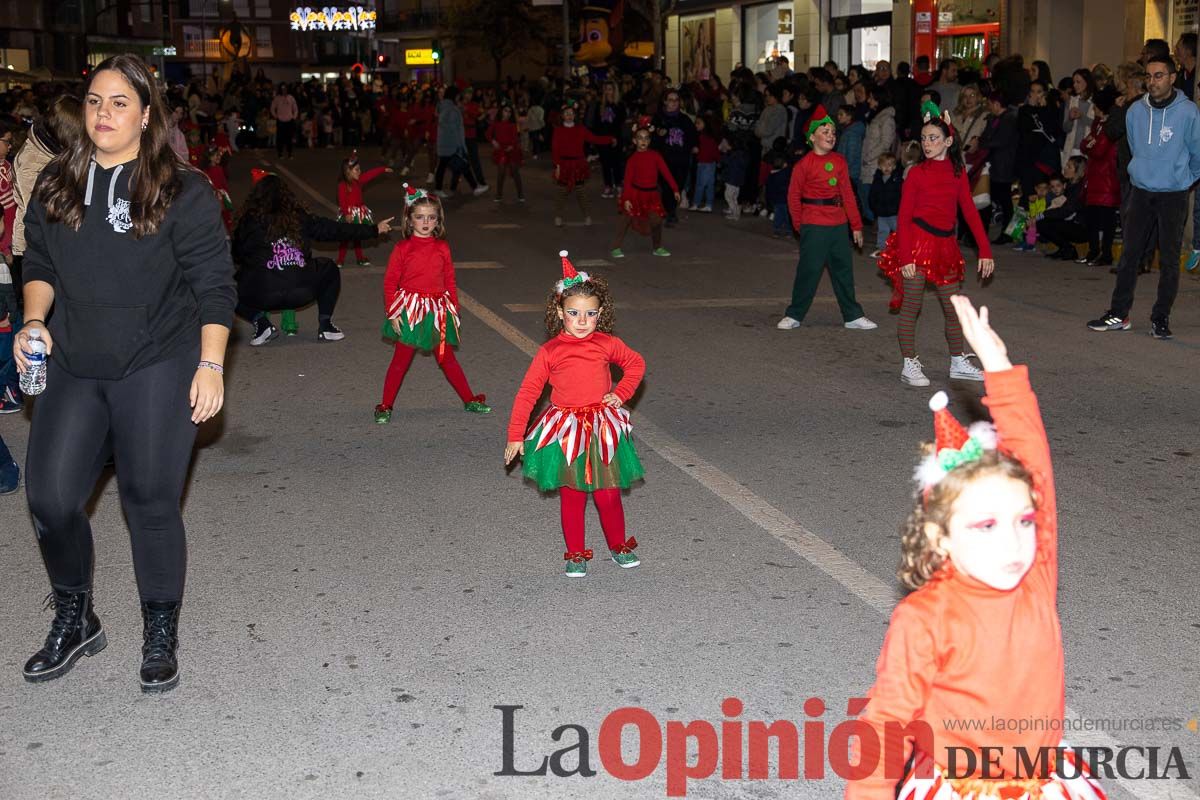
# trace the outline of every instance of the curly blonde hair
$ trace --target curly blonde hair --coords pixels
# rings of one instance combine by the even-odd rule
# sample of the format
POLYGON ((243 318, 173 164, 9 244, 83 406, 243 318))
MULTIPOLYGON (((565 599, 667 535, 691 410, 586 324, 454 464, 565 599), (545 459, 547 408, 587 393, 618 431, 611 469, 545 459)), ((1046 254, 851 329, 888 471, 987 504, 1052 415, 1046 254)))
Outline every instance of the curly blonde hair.
POLYGON ((435 195, 429 194, 406 207, 401 228, 401 234, 403 238, 409 238, 413 235, 414 227, 412 220, 412 216, 416 209, 426 206, 431 207, 436 211, 438 218, 438 223, 432 234, 434 238, 445 239, 447 234, 445 222, 445 215, 441 200, 435 195))
POLYGON ((547 299, 545 322, 548 338, 553 338, 563 331, 563 322, 558 313, 565 299, 576 296, 597 298, 600 304, 600 312, 596 329, 605 333, 613 333, 615 317, 611 295, 607 281, 603 277, 592 275, 586 280, 566 288, 561 295, 552 290, 547 299))
MULTIPOLYGON (((905 587, 914 590, 927 583, 942 566, 946 557, 941 547, 941 539, 947 534, 954 503, 968 484, 985 475, 999 475, 1024 482, 1029 488, 1036 508, 1040 500, 1033 487, 1032 476, 1019 461, 999 451, 988 451, 978 460, 964 464, 952 470, 925 495, 918 489, 915 498, 914 507, 901 528, 901 561, 896 575, 905 587)), ((930 442, 925 447, 925 455, 934 447, 930 442)))

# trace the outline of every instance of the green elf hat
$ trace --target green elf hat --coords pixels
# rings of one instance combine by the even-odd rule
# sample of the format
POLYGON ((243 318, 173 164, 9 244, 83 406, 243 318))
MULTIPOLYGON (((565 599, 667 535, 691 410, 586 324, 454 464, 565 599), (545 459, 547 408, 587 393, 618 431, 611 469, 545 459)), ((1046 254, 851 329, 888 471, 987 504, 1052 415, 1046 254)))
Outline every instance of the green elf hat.
POLYGON ((555 288, 556 294, 561 295, 568 288, 577 284, 590 280, 590 275, 586 272, 578 272, 568 258, 568 251, 562 249, 559 253, 561 260, 563 278, 556 283, 555 288))
POLYGON ((930 100, 926 100, 922 105, 920 111, 922 119, 922 124, 928 123, 932 120, 937 119, 941 119, 946 125, 949 130, 952 137, 956 137, 957 135, 951 120, 951 117, 948 111, 941 110, 937 105, 930 100))
POLYGON ((833 120, 829 115, 823 104, 818 103, 815 107, 811 116, 806 136, 806 142, 810 142, 817 129, 826 124, 833 125, 835 124, 833 120))

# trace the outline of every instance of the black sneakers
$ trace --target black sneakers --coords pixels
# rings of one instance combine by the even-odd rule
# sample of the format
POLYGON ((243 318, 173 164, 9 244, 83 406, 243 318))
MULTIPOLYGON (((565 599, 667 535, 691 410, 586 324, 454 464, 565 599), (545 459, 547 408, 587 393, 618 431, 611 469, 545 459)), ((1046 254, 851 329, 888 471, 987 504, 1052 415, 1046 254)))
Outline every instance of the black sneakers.
POLYGON ((1153 338, 1165 340, 1171 339, 1173 335, 1169 327, 1167 319, 1151 320, 1150 334, 1153 338))
POLYGON ((261 346, 279 335, 279 330, 270 321, 266 315, 262 315, 254 320, 253 325, 253 334, 250 342, 251 346, 261 346))
POLYGON ((339 329, 329 320, 325 320, 320 323, 320 327, 318 333, 318 341, 338 341, 344 338, 345 334, 339 329))
POLYGON ((1110 311, 1104 314, 1101 318, 1089 321, 1086 326, 1091 330, 1100 332, 1107 331, 1130 330, 1131 324, 1128 317, 1122 318, 1117 316, 1110 311))

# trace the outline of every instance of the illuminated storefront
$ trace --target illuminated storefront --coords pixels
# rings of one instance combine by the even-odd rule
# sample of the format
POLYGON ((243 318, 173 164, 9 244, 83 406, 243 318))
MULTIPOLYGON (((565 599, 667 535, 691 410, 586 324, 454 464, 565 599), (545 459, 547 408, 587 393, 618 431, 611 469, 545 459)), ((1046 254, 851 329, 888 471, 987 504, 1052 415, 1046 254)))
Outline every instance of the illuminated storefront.
POLYGON ((933 65, 946 58, 956 58, 971 66, 979 67, 990 53, 1001 50, 1001 28, 1002 0, 955 0, 951 2, 932 0, 914 0, 912 6, 913 60, 922 55, 928 56, 933 65))

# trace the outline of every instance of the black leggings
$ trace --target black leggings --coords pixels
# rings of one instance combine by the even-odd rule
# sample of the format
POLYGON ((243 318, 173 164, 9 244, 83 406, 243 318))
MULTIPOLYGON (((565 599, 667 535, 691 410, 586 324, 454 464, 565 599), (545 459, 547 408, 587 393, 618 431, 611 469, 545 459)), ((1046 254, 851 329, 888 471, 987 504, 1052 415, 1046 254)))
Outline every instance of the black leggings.
POLYGON ((118 381, 75 378, 49 359, 47 387, 35 404, 26 463, 27 501, 51 586, 61 591, 82 591, 91 587, 94 556, 93 539, 86 506, 111 449, 115 461, 120 499, 130 531, 134 566, 140 598, 144 601, 177 601, 182 599, 186 568, 186 541, 180 506, 197 428, 192 422, 188 396, 200 353, 198 347, 141 369, 118 381))
POLYGON ((598 147, 604 187, 609 188, 621 187, 623 175, 622 151, 619 146, 612 145, 598 147))
POLYGON ((435 173, 435 189, 441 192, 446 168, 449 167, 451 171, 450 191, 456 191, 460 177, 465 178, 473 190, 479 185, 474 176, 470 164, 459 155, 452 156, 439 156, 435 173))
POLYGON ((335 262, 327 258, 313 258, 313 264, 305 269, 312 269, 311 282, 288 286, 252 279, 260 273, 241 273, 238 277, 238 300, 236 310, 237 316, 252 321, 265 312, 296 309, 317 301, 319 319, 331 319, 340 293, 341 273, 335 262))

